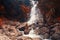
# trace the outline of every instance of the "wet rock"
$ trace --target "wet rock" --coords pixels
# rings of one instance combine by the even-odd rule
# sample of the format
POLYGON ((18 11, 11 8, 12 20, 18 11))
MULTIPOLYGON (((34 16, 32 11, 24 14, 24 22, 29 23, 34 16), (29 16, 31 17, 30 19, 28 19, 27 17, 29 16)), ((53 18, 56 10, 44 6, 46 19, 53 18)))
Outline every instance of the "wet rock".
POLYGON ((40 33, 42 34, 50 32, 48 31, 50 30, 46 27, 42 27, 41 29, 40 27, 40 33))
POLYGON ((54 23, 54 28, 52 29, 54 32, 51 37, 52 37, 53 40, 60 40, 60 23, 56 23, 55 25, 54 23))
POLYGON ((52 40, 60 40, 60 35, 58 34, 53 34, 52 36, 52 40))

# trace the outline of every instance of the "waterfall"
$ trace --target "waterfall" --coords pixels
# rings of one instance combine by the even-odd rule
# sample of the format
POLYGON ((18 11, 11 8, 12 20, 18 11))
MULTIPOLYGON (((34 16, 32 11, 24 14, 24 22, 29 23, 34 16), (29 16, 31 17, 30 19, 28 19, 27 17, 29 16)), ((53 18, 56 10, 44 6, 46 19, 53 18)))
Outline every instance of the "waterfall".
MULTIPOLYGON (((38 19, 42 17, 42 15, 43 14, 41 14, 39 9, 37 7, 38 1, 30 0, 32 5, 31 11, 30 14, 30 18, 27 22, 28 25, 31 25, 38 22, 40 20, 38 19), (40 16, 40 15, 41 15, 41 16, 40 16)), ((27 36, 33 38, 39 38, 43 39, 42 35, 39 35, 35 34, 34 30, 35 31, 32 27, 28 35, 23 34, 25 35, 22 36, 27 36)))
MULTIPOLYGON (((37 7, 38 1, 30 0, 32 5, 31 11, 30 14, 30 18, 27 22, 28 26, 29 25, 35 24, 40 21, 41 22, 43 23, 43 15, 41 13, 39 8, 37 7)), ((50 40, 48 39, 43 39, 43 37, 44 36, 35 34, 35 31, 32 27, 29 33, 30 34, 25 35, 23 32, 23 36, 27 36, 33 38, 39 38, 43 40, 50 40)))
MULTIPOLYGON (((30 18, 27 22, 28 26, 29 25, 35 24, 40 21, 43 25, 43 15, 41 13, 39 8, 37 7, 38 1, 30 0, 32 5, 32 6, 30 14, 30 18)), ((36 29, 35 31, 32 27, 29 33, 30 34, 25 35, 23 32, 23 36, 31 37, 32 38, 39 38, 43 40, 49 40, 51 39, 44 39, 43 36, 44 35, 39 35, 35 33, 36 29)))
POLYGON ((43 21, 43 19, 42 16, 43 17, 38 7, 37 8, 38 1, 30 0, 32 5, 31 11, 30 14, 30 18, 27 23, 29 24, 27 25, 31 25, 38 22, 39 21, 39 17, 40 18, 42 18, 42 19, 40 19, 41 20, 43 21))

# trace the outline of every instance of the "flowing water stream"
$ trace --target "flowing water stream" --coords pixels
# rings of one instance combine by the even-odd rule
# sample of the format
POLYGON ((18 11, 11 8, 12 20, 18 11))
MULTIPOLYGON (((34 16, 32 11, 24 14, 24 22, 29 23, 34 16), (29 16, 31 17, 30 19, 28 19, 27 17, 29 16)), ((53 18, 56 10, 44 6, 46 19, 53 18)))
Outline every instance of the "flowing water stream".
POLYGON ((27 25, 31 25, 38 22, 40 20, 44 21, 43 20, 43 17, 38 7, 37 8, 38 1, 30 0, 31 2, 32 7, 31 10, 30 14, 30 18, 27 23, 29 24, 27 25))
MULTIPOLYGON (((28 25, 36 24, 37 22, 41 20, 43 23, 43 16, 40 11, 38 7, 37 8, 38 2, 39 1, 30 0, 31 2, 32 8, 31 6, 30 18, 27 22, 28 25)), ((33 38, 41 38, 43 40, 50 40, 48 39, 43 39, 43 36, 41 35, 36 35, 33 28, 32 28, 29 33, 28 35, 23 34, 23 36, 27 36, 33 38)))
MULTIPOLYGON (((30 14, 30 18, 27 22, 28 25, 36 24, 40 19, 39 18, 43 17, 40 11, 37 6, 38 2, 39 1, 30 0, 31 2, 32 7, 31 10, 30 14), (41 16, 40 17, 40 15, 41 15, 41 16)), ((34 31, 36 31, 32 28, 29 33, 28 35, 24 35, 22 36, 27 36, 33 38, 39 38, 43 39, 42 36, 38 35, 36 35, 34 31)))

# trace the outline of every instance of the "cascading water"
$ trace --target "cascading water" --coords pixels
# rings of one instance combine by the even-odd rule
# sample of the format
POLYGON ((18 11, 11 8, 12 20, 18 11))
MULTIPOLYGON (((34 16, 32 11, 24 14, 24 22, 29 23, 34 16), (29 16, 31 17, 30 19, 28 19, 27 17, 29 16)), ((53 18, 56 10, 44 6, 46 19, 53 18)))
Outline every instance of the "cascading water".
MULTIPOLYGON (((30 14, 30 18, 27 22, 28 26, 31 25, 35 24, 41 20, 43 24, 43 16, 40 11, 38 7, 37 8, 38 1, 30 0, 32 5, 31 11, 30 14)), ((25 36, 33 38, 39 38, 43 40, 50 40, 48 39, 43 39, 43 37, 44 36, 35 34, 35 31, 32 27, 29 33, 30 34, 25 35, 23 31, 23 36, 25 36)))
MULTIPOLYGON (((43 23, 43 16, 40 11, 38 7, 37 8, 38 1, 30 0, 32 5, 31 11, 30 14, 30 18, 27 22, 28 25, 36 24, 39 20, 40 21, 43 23)), ((43 37, 44 36, 35 34, 35 30, 32 28, 29 33, 30 34, 26 35, 23 33, 23 36, 27 36, 33 38, 39 38, 43 40, 50 40, 48 39, 43 39, 43 37)))
POLYGON ((31 25, 38 22, 36 21, 39 21, 39 19, 42 20, 43 22, 43 17, 39 9, 40 8, 37 8, 38 1, 30 0, 32 5, 32 6, 30 14, 30 18, 27 23, 29 24, 27 25, 31 25), (41 18, 42 19, 40 19, 40 18, 41 18))
MULTIPOLYGON (((37 8, 38 1, 30 0, 32 5, 32 8, 31 8, 30 19, 27 22, 28 25, 31 25, 37 23, 39 20, 40 17, 42 17, 42 14, 40 14, 40 10, 37 8), (41 16, 40 15, 41 15, 41 16)), ((34 32, 35 30, 33 28, 30 31, 28 35, 23 34, 23 36, 27 36, 32 38, 41 38, 41 39, 44 39, 42 38, 42 35, 37 35, 37 34, 35 34, 35 32, 34 32)))

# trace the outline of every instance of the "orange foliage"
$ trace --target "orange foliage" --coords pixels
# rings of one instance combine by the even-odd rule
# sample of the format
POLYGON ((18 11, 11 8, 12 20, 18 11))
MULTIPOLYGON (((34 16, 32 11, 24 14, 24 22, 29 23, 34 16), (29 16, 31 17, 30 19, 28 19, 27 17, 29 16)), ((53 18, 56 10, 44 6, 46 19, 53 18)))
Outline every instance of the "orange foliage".
POLYGON ((3 21, 0 17, 0 27, 3 23, 3 21))
POLYGON ((8 20, 7 21, 9 20, 4 17, 0 17, 0 26, 4 24, 4 21, 8 20))
POLYGON ((57 19, 60 23, 60 17, 59 17, 57 19))
POLYGON ((26 5, 21 5, 21 7, 23 11, 23 12, 28 13, 29 13, 30 9, 31 8, 24 6, 26 5))

